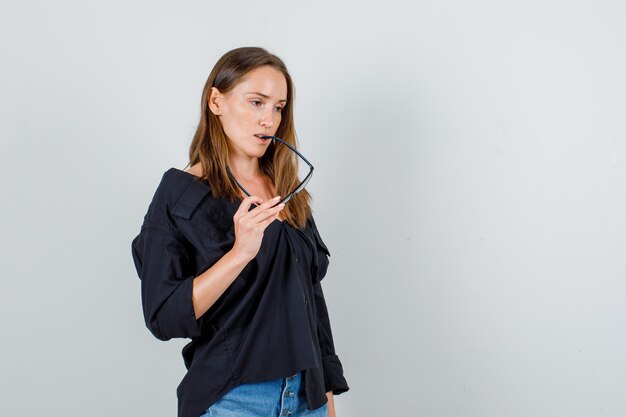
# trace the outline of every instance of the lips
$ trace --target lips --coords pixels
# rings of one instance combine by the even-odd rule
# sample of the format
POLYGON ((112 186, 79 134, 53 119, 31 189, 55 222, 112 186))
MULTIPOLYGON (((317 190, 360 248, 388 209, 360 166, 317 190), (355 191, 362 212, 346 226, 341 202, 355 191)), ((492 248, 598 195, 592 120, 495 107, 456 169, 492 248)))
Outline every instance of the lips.
POLYGON ((270 142, 270 138, 263 139, 262 136, 266 136, 267 135, 260 134, 256 134, 254 135, 257 139, 258 143, 265 145, 266 145, 270 142))

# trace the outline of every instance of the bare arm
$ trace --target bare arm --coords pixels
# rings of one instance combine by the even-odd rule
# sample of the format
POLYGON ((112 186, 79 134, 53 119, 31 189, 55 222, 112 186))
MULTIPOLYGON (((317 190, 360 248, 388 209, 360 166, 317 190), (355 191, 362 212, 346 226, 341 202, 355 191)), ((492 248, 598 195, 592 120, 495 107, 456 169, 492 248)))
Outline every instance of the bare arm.
POLYGON ((328 413, 328 417, 335 417, 336 415, 334 403, 334 398, 333 393, 334 392, 330 391, 326 393, 326 394, 328 401, 327 405, 328 413))
POLYGON ((202 316, 221 296, 238 276, 250 260, 242 256, 234 249, 228 252, 211 267, 201 274, 194 278, 192 288, 192 298, 196 319, 202 316))
POLYGON ((235 242, 233 248, 215 263, 212 267, 193 279, 192 288, 192 299, 196 320, 204 314, 219 298, 239 275, 245 267, 258 253, 263 237, 264 231, 268 225, 278 217, 279 213, 284 207, 284 203, 274 206, 279 201, 280 195, 265 202, 249 212, 249 208, 254 201, 262 202, 260 198, 255 196, 249 196, 243 200, 233 218, 235 233, 235 242))

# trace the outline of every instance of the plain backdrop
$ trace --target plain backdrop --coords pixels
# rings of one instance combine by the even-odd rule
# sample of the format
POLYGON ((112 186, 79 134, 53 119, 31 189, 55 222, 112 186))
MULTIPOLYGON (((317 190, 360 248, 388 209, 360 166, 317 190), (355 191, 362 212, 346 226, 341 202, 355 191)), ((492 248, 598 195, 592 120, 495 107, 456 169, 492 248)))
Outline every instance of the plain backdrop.
POLYGON ((176 388, 185 371, 180 351, 188 339, 156 340, 143 325, 139 283, 129 249, 161 176, 169 167, 183 168, 199 116, 201 89, 220 55, 239 46, 262 46, 283 58, 296 83, 296 124, 301 150, 317 168, 309 185, 318 226, 332 254, 324 284, 336 345, 351 390, 335 398, 337 417, 404 416, 435 417, 573 417, 626 416, 626 220, 626 49, 625 2, 616 1, 314 1, 0 1, 1 264, 0 297, 0 416, 175 416, 176 388))

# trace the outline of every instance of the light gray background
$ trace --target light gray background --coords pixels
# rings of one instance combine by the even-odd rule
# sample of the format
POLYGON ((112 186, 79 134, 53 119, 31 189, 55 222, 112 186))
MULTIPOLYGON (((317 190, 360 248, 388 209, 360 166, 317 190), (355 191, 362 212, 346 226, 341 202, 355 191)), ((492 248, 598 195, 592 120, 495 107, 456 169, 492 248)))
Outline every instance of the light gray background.
POLYGON ((129 250, 160 177, 170 166, 182 169, 199 114, 200 93, 211 67, 224 52, 239 46, 264 46, 284 59, 296 82, 296 124, 303 152, 317 166, 311 186, 317 223, 332 255, 325 287, 337 347, 351 391, 335 398, 337 416, 514 417, 626 416, 626 263, 625 259, 626 99, 626 7, 622 1, 478 1, 290 2, 168 1, 2 1, 0 11, 0 112, 2 207, 0 306, 0 414, 4 416, 175 416, 175 389, 184 373, 180 350, 187 340, 157 341, 143 325, 138 281, 129 250))

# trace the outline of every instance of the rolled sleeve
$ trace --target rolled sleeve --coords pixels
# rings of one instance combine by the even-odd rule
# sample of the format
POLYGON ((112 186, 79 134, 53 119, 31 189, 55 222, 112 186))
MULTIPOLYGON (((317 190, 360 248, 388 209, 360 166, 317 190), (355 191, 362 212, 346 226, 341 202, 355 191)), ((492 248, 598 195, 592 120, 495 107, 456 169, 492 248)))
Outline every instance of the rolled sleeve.
POLYGON ((334 344, 329 316, 320 281, 313 286, 318 323, 317 330, 321 350, 324 378, 325 388, 326 392, 332 391, 334 395, 338 395, 349 390, 346 379, 345 379, 341 362, 336 354, 334 344))
POLYGON ((330 253, 328 247, 322 239, 317 228, 317 225, 312 215, 309 219, 310 223, 310 227, 314 237, 316 245, 317 253, 315 265, 315 269, 313 275, 313 282, 314 284, 322 280, 326 275, 330 260, 329 261, 330 253))
POLYGON ((138 275, 141 280, 141 295, 143 312, 146 325, 151 332, 157 339, 165 341, 174 338, 190 338, 201 335, 200 326, 195 314, 192 298, 193 281, 195 277, 187 268, 189 257, 188 252, 184 245, 174 232, 161 227, 144 225, 139 234, 132 242, 132 253, 138 275))

